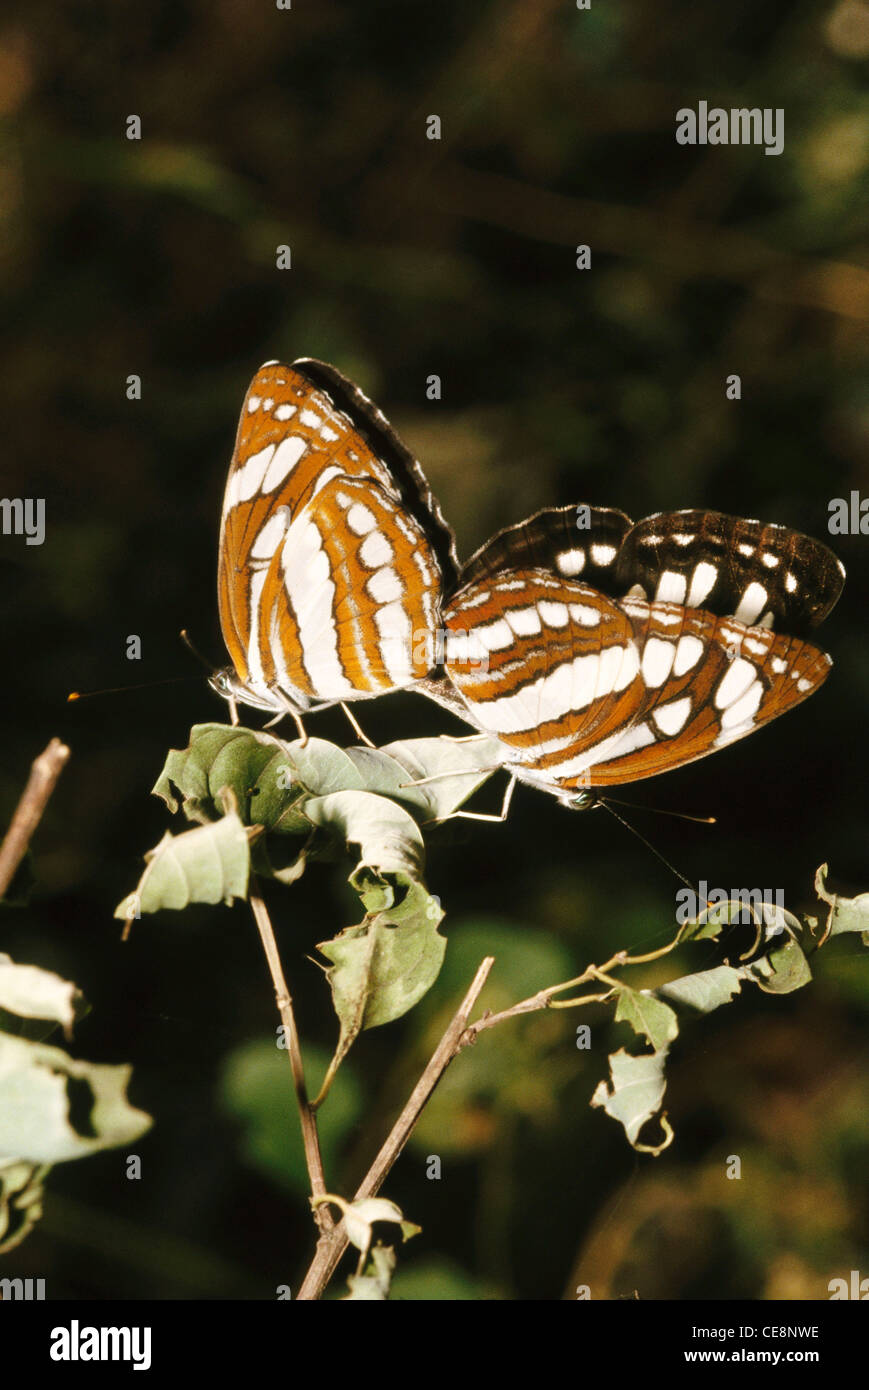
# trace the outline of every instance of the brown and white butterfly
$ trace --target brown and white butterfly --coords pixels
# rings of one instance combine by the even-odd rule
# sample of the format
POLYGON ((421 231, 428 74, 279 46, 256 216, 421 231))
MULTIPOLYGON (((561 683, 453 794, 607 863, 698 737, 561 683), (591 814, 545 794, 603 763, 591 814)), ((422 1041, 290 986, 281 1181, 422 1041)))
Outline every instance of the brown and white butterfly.
POLYGON ((333 367, 309 358, 287 365, 268 362, 255 375, 244 400, 224 498, 220 540, 218 587, 220 623, 232 665, 212 677, 212 684, 225 698, 297 718, 307 711, 373 696, 414 684, 430 670, 444 587, 454 587, 458 568, 453 537, 418 463, 371 401, 333 367))
POLYGON ((706 756, 751 733, 804 700, 825 681, 832 659, 802 636, 829 613, 841 593, 845 569, 823 544, 786 528, 699 510, 659 513, 635 524, 615 509, 568 508, 549 509, 491 539, 463 568, 459 589, 444 607, 446 704, 500 743, 511 793, 517 779, 546 790, 573 808, 594 802, 593 789, 649 778, 706 756))

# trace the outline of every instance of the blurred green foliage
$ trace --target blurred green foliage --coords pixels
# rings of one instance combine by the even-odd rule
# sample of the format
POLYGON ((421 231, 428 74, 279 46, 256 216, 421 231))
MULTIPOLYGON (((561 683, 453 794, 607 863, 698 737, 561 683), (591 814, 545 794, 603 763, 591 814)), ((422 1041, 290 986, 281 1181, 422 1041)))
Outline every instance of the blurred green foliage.
MULTIPOLYGON (((13 0, 0 23, 0 283, 5 311, 3 495, 46 497, 46 544, 2 538, 0 595, 8 737, 0 777, 0 811, 10 813, 32 757, 57 733, 74 754, 34 845, 38 883, 30 907, 3 913, 0 949, 78 981, 94 1007, 74 1038, 82 1056, 135 1063, 131 1100, 155 1116, 139 1183, 125 1180, 122 1155, 105 1154, 52 1174, 44 1221, 16 1253, 14 1274, 47 1277, 49 1297, 271 1297, 280 1282, 297 1286, 313 1240, 306 1202, 250 1156, 272 1154, 270 1082, 256 1067, 276 1023, 268 978, 246 907, 203 909, 140 923, 122 946, 111 913, 166 823, 148 788, 191 724, 223 715, 176 638, 182 626, 220 663, 215 593, 218 511, 239 405, 259 362, 308 354, 332 360, 373 395, 419 455, 466 554, 493 531, 547 504, 589 501, 644 515, 662 507, 708 506, 785 523, 824 537, 829 498, 869 492, 867 354, 869 307, 869 7, 861 0, 738 0, 726 6, 623 0, 580 11, 561 0, 319 2, 285 11, 235 0, 152 0, 88 6, 13 0), (675 111, 700 101, 785 108, 785 152, 675 145, 675 111), (69 706, 67 691, 189 676, 189 681, 69 706), (444 139, 425 141, 425 116, 440 113, 444 139), (440 373, 444 399, 426 402, 425 378, 440 373), (724 378, 741 374, 743 400, 726 401, 724 378), (277 244, 292 245, 293 270, 275 270, 277 244), (142 116, 143 141, 123 138, 129 113, 142 116), (575 270, 575 246, 592 246, 592 270, 575 270), (143 376, 142 401, 125 399, 128 374, 143 376), (143 637, 142 661, 124 658, 130 633, 143 637)), ((833 943, 813 985, 789 1000, 748 997, 683 1035, 667 1092, 678 1143, 654 1163, 630 1153, 616 1125, 587 1105, 613 1038, 595 1026, 591 1053, 577 1050, 571 1014, 531 1017, 484 1037, 455 1063, 385 1190, 424 1231, 399 1258, 398 1297, 558 1298, 589 1282, 596 1296, 824 1298, 829 1278, 869 1265, 866 1123, 869 1001, 865 962, 846 940, 833 943), (427 1181, 424 1161, 437 1145, 444 1176, 427 1181), (732 1153, 743 1157, 740 1181, 722 1176, 732 1153)), ((361 1038, 352 1055, 353 1097, 329 1156, 331 1186, 349 1192, 372 1157, 484 952, 498 957, 491 989, 510 1001, 623 945, 660 944, 671 924, 676 881, 606 815, 575 815, 528 789, 519 789, 506 827, 451 823, 430 840, 427 882, 443 903, 449 948, 437 989, 407 1018, 361 1038)), ((844 598, 823 631, 836 665, 822 693, 768 731, 628 795, 640 803, 718 815, 716 830, 632 813, 639 826, 685 875, 714 884, 780 886, 794 911, 810 904, 813 868, 826 859, 842 892, 866 888, 865 713, 869 691, 866 537, 835 541, 849 573, 844 598)), ((324 981, 306 957, 357 909, 341 872, 318 865, 274 908, 305 1045, 314 1058, 332 1051, 336 1029, 324 981)), ((408 694, 366 706, 364 728, 377 743, 452 728, 446 716, 408 694)), ((313 732, 343 742, 345 723, 327 712, 313 732)))
MULTIPOLYGON (((274 1039, 262 1038, 246 1040, 225 1057, 221 1088, 224 1106, 240 1123, 242 1155, 269 1178, 290 1188, 303 1202, 311 1193, 286 1051, 277 1050, 274 1039)), ((330 1170, 339 1158, 340 1145, 359 1118, 362 1104, 360 1089, 347 1065, 338 1074, 329 1094, 329 1102, 318 1117, 318 1130, 325 1169, 330 1170)), ((326 1072, 332 1054, 312 1046, 305 1054, 306 1080, 312 1095, 316 1094, 326 1072)))

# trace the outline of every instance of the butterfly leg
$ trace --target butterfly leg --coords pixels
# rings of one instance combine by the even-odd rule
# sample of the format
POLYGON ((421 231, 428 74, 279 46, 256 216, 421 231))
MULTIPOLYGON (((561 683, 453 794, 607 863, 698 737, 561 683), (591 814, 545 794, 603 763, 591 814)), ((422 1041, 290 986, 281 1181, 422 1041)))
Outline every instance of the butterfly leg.
POLYGON ((459 777, 473 775, 486 775, 498 771, 502 764, 497 764, 488 768, 477 768, 457 769, 436 774, 420 779, 416 779, 399 785, 400 789, 411 787, 423 786, 433 782, 459 777))
POLYGON ((236 727, 239 723, 239 717, 237 703, 234 697, 230 697, 229 702, 231 724, 236 727))
POLYGON ((351 725, 363 744, 374 749, 375 745, 364 732, 356 719, 347 703, 340 701, 340 706, 351 725))
POLYGON ((448 736, 450 742, 460 744, 486 740, 491 737, 490 733, 484 731, 470 735, 454 737, 448 736))
POLYGON ((299 734, 300 742, 302 747, 306 746, 308 741, 308 735, 303 723, 300 714, 293 707, 288 704, 286 709, 282 711, 270 721, 263 726, 264 729, 269 729, 275 726, 279 723, 289 714, 293 719, 295 723, 299 734))
POLYGON ((479 813, 460 810, 453 812, 443 819, 461 818, 478 821, 502 823, 506 820, 517 780, 517 774, 511 771, 503 800, 501 809, 499 813, 479 813))

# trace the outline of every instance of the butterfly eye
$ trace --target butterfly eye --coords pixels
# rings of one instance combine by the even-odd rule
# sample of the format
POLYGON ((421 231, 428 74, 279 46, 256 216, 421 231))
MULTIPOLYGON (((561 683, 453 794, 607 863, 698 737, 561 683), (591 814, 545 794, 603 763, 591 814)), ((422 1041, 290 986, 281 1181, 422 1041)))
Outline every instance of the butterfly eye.
POLYGON ((233 673, 227 667, 213 673, 209 678, 209 684, 215 691, 223 696, 228 696, 232 691, 232 679, 233 673))

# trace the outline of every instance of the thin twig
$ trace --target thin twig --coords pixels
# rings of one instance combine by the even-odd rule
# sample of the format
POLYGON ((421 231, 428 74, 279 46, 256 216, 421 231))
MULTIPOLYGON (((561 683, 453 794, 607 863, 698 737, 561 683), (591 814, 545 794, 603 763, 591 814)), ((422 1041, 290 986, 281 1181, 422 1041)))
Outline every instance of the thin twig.
MULTIPOLYGON (((400 1115, 357 1191, 353 1200, 360 1200, 376 1194, 404 1147, 433 1091, 461 1046, 466 1033, 470 1014, 494 964, 494 957, 487 957, 482 961, 462 1002, 446 1030, 400 1115)), ((298 1295, 298 1300, 311 1301, 319 1298, 349 1243, 342 1222, 321 1237, 312 1263, 306 1275, 298 1295)))
POLYGON ((31 838, 40 820, 60 774, 70 755, 70 749, 55 737, 32 764, 30 775, 0 849, 0 898, 5 894, 28 847, 31 838))
POLYGON ((673 951, 681 942, 681 933, 662 947, 642 955, 632 956, 622 949, 600 966, 592 964, 580 975, 563 983, 548 987, 498 1013, 487 1013, 468 1027, 459 1045, 460 1049, 473 1042, 480 1033, 508 1019, 544 1009, 559 1009, 579 1007, 589 1004, 607 1002, 619 986, 609 973, 614 969, 629 965, 645 964, 659 959, 673 951), (561 1000, 555 996, 569 989, 573 989, 591 982, 601 983, 609 987, 602 993, 597 993, 561 1000))
MULTIPOLYGON (((316 1117, 308 1097, 298 1032, 293 1011, 292 1001, 284 974, 271 922, 256 878, 251 878, 249 900, 257 924, 273 983, 278 1010, 284 1027, 300 1118, 306 1163, 310 1180, 312 1197, 322 1197, 327 1191, 319 1142, 316 1117)), ((334 1220, 327 1206, 319 1205, 315 1210, 315 1218, 323 1234, 333 1230, 334 1220)))
MULTIPOLYGON (((656 951, 633 957, 621 949, 601 965, 591 965, 579 976, 543 990, 496 1014, 486 1013, 472 1025, 468 1023, 469 1015, 494 963, 494 957, 484 958, 467 993, 392 1130, 355 1194, 355 1201, 375 1195, 398 1157, 441 1076, 458 1052, 475 1041, 478 1034, 510 1018, 549 1008, 574 1007, 608 1000, 619 984, 608 975, 611 970, 627 965, 647 963, 667 955, 680 943, 681 933, 656 951), (607 985, 606 991, 561 1001, 556 998, 557 994, 593 981, 607 985)), ((348 1244, 342 1222, 321 1237, 312 1263, 301 1286, 298 1299, 307 1301, 319 1299, 348 1244)))

